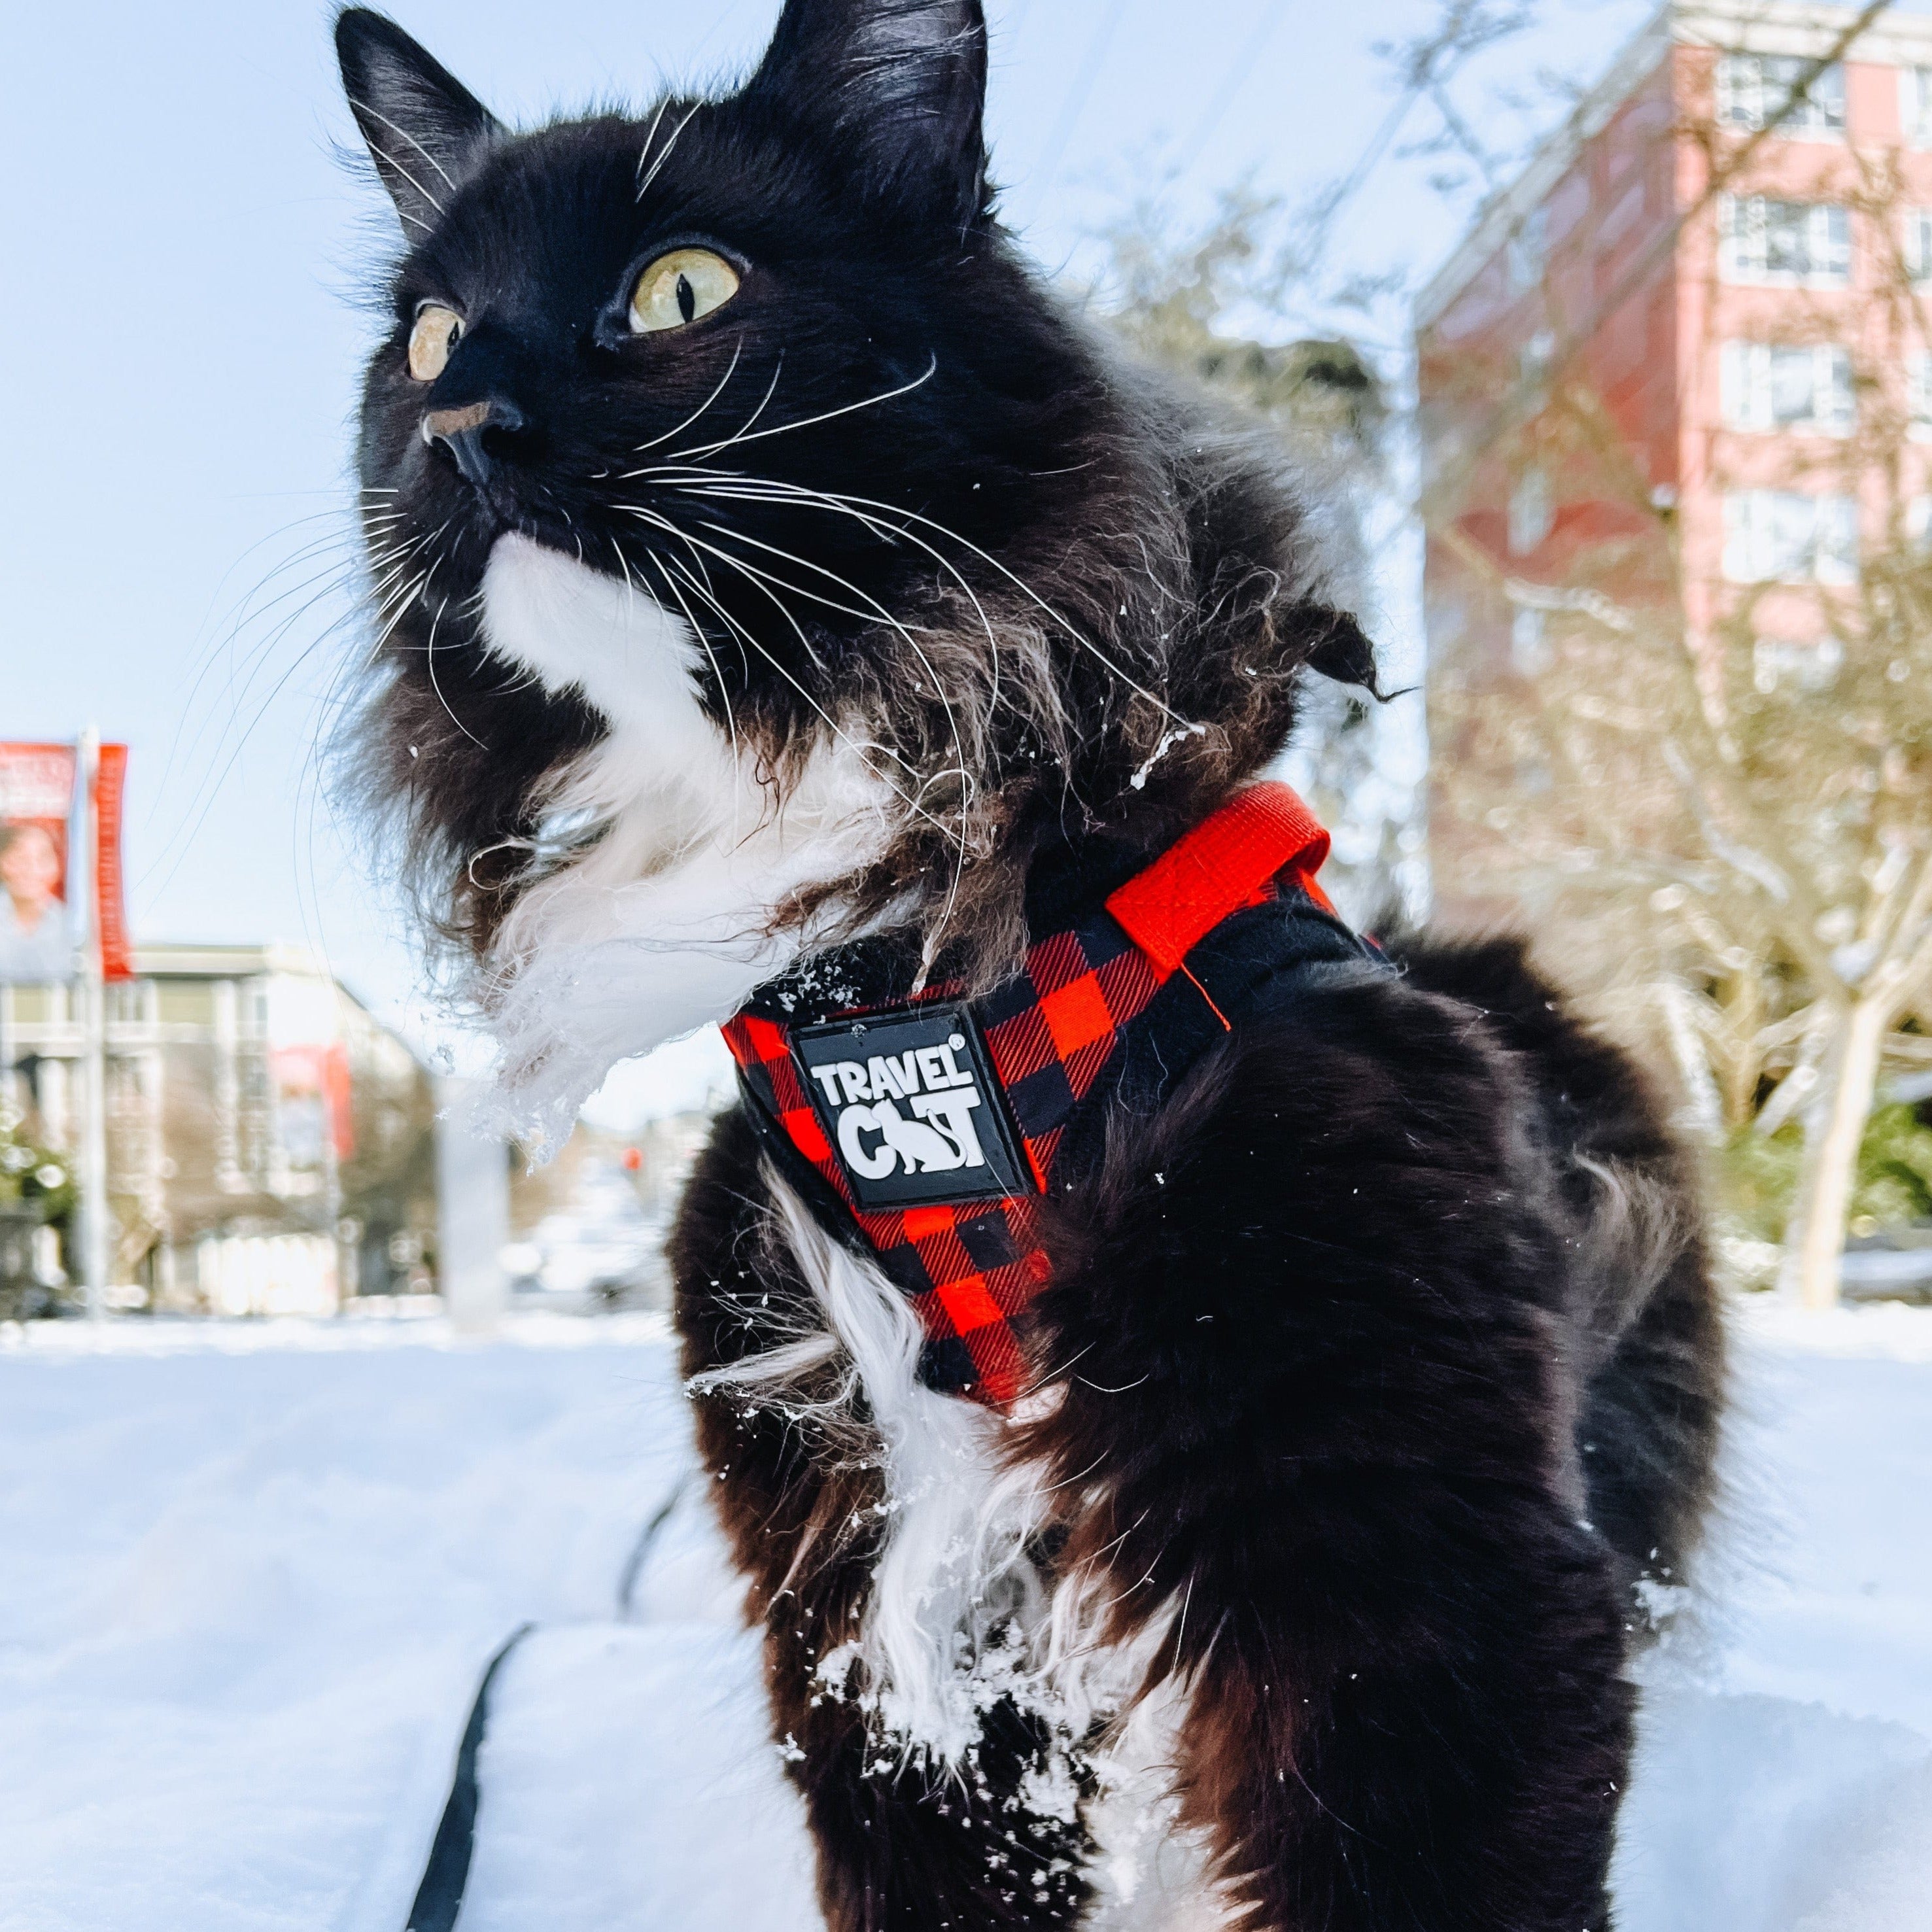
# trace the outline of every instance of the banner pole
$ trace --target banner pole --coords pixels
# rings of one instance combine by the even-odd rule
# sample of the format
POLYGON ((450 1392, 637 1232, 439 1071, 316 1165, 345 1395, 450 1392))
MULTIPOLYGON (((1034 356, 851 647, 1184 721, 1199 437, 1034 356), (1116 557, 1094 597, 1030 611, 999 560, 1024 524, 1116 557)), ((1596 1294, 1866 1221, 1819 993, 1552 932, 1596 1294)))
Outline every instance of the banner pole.
POLYGON ((78 980, 82 1004, 84 1100, 79 1197, 80 1260, 87 1315, 93 1321, 104 1317, 109 1242, 105 1084, 105 1006, 103 968, 98 786, 100 746, 98 729, 90 725, 81 739, 78 764, 81 862, 85 880, 81 970, 78 980))

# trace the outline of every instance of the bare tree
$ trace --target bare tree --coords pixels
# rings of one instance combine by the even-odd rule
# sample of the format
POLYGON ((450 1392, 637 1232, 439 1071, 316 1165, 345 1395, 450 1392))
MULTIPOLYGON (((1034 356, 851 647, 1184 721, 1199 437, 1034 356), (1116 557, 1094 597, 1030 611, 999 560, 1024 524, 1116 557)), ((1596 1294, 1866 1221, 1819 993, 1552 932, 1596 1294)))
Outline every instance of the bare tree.
MULTIPOLYGON (((1512 500, 1529 526, 1485 543, 1438 484, 1431 532, 1513 640, 1506 665, 1438 668, 1438 796, 1452 811, 1462 878, 1519 907, 1573 960, 1590 956, 1611 988, 1642 988, 1708 1130, 1802 1124, 1803 1152, 1786 1235, 1784 1282, 1810 1307, 1834 1303, 1857 1160, 1885 1064, 1924 1066, 1932 981, 1932 562, 1916 444, 1932 426, 1932 376, 1910 202, 1893 156, 1830 149, 1804 200, 1849 209, 1868 267, 1850 290, 1778 304, 1744 343, 1723 341, 1712 245, 1696 390, 1724 392, 1726 421, 1705 438, 1716 491, 1730 491, 1721 571, 1682 526, 1675 497, 1651 490, 1618 416, 1552 326, 1540 382, 1458 458, 1465 480, 1484 461, 1595 512, 1568 543, 1544 541, 1556 503, 1512 500), (1790 426, 1805 383, 1818 395, 1798 434, 1753 440, 1739 430, 1790 426)), ((1750 220, 1762 128, 1746 135, 1707 115, 1678 121, 1665 138, 1702 158, 1707 188, 1670 239, 1675 247, 1696 222, 1750 220)))
MULTIPOLYGON (((1110 326, 1138 353, 1207 388, 1238 418, 1277 436, 1326 498, 1345 506, 1358 522, 1371 521, 1390 501, 1386 439, 1396 417, 1385 386, 1364 347, 1339 330, 1312 337, 1290 333, 1324 304, 1313 292, 1322 265, 1309 245, 1334 194, 1324 189, 1312 218, 1244 185, 1223 192, 1202 222, 1190 227, 1156 196, 1142 200, 1103 235, 1106 266, 1094 299, 1110 326), (1282 339, 1236 333, 1233 318, 1282 339)), ((1304 701, 1292 776, 1337 838, 1335 884, 1352 908, 1365 914, 1402 901, 1419 831, 1411 830, 1414 788, 1386 781, 1387 750, 1367 697, 1318 681, 1304 701)))
MULTIPOLYGON (((1882 1067, 1931 1066, 1926 948, 1932 944, 1932 783, 1925 767, 1932 590, 1908 452, 1921 430, 1903 376, 1926 336, 1900 236, 1906 196, 1883 158, 1840 152, 1832 191, 1871 233, 1894 237, 1892 269, 1862 302, 1854 365, 1856 427, 1803 457, 1790 493, 1847 493, 1862 503, 1863 559, 1846 583, 1810 581, 1711 586, 1687 560, 1676 504, 1651 486, 1581 351, 1734 189, 1745 194, 1780 128, 1879 11, 1864 6, 1755 127, 1720 125, 1714 111, 1674 122, 1663 142, 1702 159, 1702 187, 1583 315, 1552 314, 1538 353, 1498 368, 1471 358, 1457 373, 1472 428, 1419 489, 1425 522, 1512 638, 1504 672, 1465 676, 1452 645, 1432 674, 1436 800, 1454 885, 1537 932, 1564 977, 1593 982, 1607 1016, 1676 1066, 1692 1121, 1714 1144, 1744 1133, 1760 1145, 1799 1123, 1804 1148, 1788 1235, 1788 1279, 1814 1305, 1834 1299, 1854 1166, 1882 1067), (1622 512, 1553 569, 1519 565, 1502 531, 1486 542, 1459 524, 1454 502, 1484 466, 1539 476, 1622 512)), ((1384 49, 1396 97, 1354 164, 1294 208, 1239 188, 1191 230, 1148 200, 1109 233, 1103 305, 1137 348, 1204 381, 1309 453, 1342 462, 1368 500, 1399 487, 1405 447, 1418 426, 1400 367, 1374 328, 1402 290, 1399 274, 1342 280, 1334 266, 1337 224, 1369 174, 1388 157, 1420 162, 1465 214, 1516 172, 1526 151, 1507 130, 1579 109, 1580 88, 1539 75, 1527 100, 1502 100, 1492 77, 1535 21, 1532 8, 1450 0, 1414 40, 1384 49)), ((1336 696, 1318 711, 1308 764, 1323 808, 1345 818, 1374 777, 1365 708, 1336 696)), ((1794 346, 1826 344, 1835 322, 1824 310, 1792 327, 1794 346)), ((1383 854, 1370 891, 1384 890, 1394 854, 1383 854)))

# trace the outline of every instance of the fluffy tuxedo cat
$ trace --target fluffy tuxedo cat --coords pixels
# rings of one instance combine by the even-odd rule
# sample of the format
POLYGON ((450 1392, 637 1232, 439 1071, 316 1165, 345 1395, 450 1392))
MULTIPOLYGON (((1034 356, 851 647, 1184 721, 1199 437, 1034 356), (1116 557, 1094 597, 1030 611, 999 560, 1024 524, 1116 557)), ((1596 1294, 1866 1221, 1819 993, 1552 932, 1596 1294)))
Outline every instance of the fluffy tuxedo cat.
POLYGON ((680 1322, 712 1492, 766 1639, 774 1737, 806 1805, 834 1930, 1076 1925, 1313 1932, 1599 1932, 1633 1697, 1624 1675, 1646 1580, 1678 1580, 1709 1491, 1721 1348, 1688 1164, 1634 1068, 1573 1022, 1513 945, 1357 941, 1313 880, 1322 841, 1259 773, 1282 746, 1310 671, 1373 686, 1341 530, 1280 458, 1114 356, 1027 266, 995 217, 981 124, 988 52, 980 0, 787 0, 768 54, 739 91, 512 132, 389 22, 353 9, 336 30, 349 100, 404 228, 386 334, 369 364, 359 449, 376 642, 355 770, 501 1039, 508 1090, 557 1126, 617 1058, 724 1022, 746 1077, 693 1179, 674 1244, 680 1322))

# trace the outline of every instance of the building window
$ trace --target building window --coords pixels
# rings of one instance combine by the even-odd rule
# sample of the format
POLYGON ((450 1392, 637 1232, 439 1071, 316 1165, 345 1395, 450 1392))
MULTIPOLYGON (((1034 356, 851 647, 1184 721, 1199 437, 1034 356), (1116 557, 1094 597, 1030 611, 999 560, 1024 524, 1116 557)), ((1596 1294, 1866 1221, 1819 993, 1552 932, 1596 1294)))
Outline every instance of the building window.
POLYGON ((1921 351, 1909 358, 1906 369, 1906 394, 1911 435, 1915 440, 1932 440, 1932 356, 1921 351))
POLYGON ((1846 126, 1844 68, 1836 63, 1816 73, 1803 98, 1785 113, 1782 111, 1812 63, 1798 57, 1731 54, 1722 58, 1718 68, 1718 94, 1719 119, 1727 126, 1756 130, 1775 122, 1780 131, 1798 138, 1827 139, 1842 136, 1846 126))
POLYGON ((1506 256, 1509 286, 1512 295, 1520 295, 1540 285, 1544 278, 1547 262, 1548 239, 1547 208, 1540 206, 1528 213, 1507 246, 1506 256))
POLYGON ((1725 196, 1720 199, 1720 263, 1726 280, 1842 287, 1849 281, 1851 250, 1850 212, 1844 206, 1725 196))
POLYGON ((1553 507, 1548 477, 1540 468, 1532 466, 1522 472, 1511 494, 1508 512, 1508 545, 1512 554, 1521 556, 1534 550, 1548 536, 1553 524, 1553 507))
POLYGON ((1757 490, 1727 493, 1724 499, 1725 525, 1724 575, 1731 581, 1742 583, 1778 582, 1847 586, 1857 582, 1856 505, 1852 496, 1840 495, 1813 496, 1781 490, 1757 490))
POLYGON ((1729 341, 1723 346, 1721 366, 1722 409, 1726 424, 1735 429, 1763 432, 1786 430, 1816 434, 1844 435, 1852 428, 1855 410, 1849 352, 1835 345, 1792 346, 1729 341))
POLYGON ((1526 676, 1538 676, 1549 668, 1550 654, 1546 638, 1546 619, 1543 610, 1520 607, 1514 614, 1511 627, 1511 662, 1515 671, 1526 676))
POLYGON ((1906 212, 1903 241, 1903 256, 1906 272, 1915 284, 1923 284, 1932 279, 1932 208, 1911 208, 1906 212))
POLYGON ((1916 146, 1932 146, 1932 68, 1915 66, 1900 69, 1900 122, 1906 138, 1916 146))
POLYGON ((1761 637, 1754 641, 1753 656, 1754 682, 1759 692, 1768 695, 1784 684, 1808 694, 1827 690, 1834 683, 1843 662, 1843 646, 1838 638, 1828 638, 1810 642, 1761 637))

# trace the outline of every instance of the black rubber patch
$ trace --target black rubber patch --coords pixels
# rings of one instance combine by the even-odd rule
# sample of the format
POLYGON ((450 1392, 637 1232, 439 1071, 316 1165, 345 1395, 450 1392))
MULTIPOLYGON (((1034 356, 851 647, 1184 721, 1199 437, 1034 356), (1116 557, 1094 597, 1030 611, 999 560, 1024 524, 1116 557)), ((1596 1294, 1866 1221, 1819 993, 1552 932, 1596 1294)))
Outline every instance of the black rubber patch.
POLYGON ((1021 1154, 977 1022, 965 1006, 922 1006, 918 1009, 800 1029, 792 1040, 812 1100, 834 1154, 861 1208, 882 1211, 1011 1197, 1036 1191, 1021 1154))

